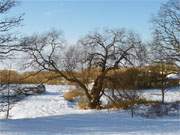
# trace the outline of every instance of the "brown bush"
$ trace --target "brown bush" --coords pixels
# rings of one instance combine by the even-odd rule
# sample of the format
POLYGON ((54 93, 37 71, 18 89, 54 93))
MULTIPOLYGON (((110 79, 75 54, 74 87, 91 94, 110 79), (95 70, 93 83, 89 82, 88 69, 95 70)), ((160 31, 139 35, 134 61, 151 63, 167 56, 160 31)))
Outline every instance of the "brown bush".
MULTIPOLYGON (((118 70, 116 70, 110 73, 106 78, 105 86, 106 88, 125 89, 138 89, 157 88, 161 88, 161 83, 162 77, 161 73, 158 69, 160 68, 159 65, 153 65, 149 66, 140 68, 137 67, 124 69, 118 70)), ((167 80, 167 87, 175 86, 179 85, 179 80, 167 80)), ((166 72, 169 73, 173 72, 176 70, 172 65, 172 68, 169 64, 166 72)))
POLYGON ((69 91, 64 93, 64 96, 65 100, 72 101, 74 101, 76 98, 84 95, 84 93, 78 90, 71 90, 69 91))

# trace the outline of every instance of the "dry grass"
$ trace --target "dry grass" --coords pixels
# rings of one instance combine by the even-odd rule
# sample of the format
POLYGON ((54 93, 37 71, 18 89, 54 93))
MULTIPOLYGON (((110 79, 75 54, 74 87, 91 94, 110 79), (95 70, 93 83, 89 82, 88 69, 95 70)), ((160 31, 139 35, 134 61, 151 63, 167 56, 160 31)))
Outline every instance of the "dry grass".
POLYGON ((79 108, 84 110, 89 109, 89 102, 86 96, 84 95, 85 96, 81 96, 78 102, 78 106, 79 108))
POLYGON ((65 100, 72 101, 73 101, 78 97, 80 97, 84 95, 84 93, 78 90, 71 90, 69 91, 64 93, 64 96, 65 100))
POLYGON ((85 102, 78 102, 78 105, 79 109, 83 109, 84 110, 89 109, 89 104, 85 102))

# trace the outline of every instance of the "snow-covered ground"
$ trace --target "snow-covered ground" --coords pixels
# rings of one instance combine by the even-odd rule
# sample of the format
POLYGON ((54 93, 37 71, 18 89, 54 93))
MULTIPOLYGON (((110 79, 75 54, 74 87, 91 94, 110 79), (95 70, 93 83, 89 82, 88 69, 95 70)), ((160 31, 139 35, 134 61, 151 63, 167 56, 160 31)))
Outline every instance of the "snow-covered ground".
POLYGON ((64 91, 66 91, 70 88, 66 85, 46 85, 47 92, 44 94, 34 96, 30 96, 21 101, 14 105, 14 106, 10 112, 10 118, 12 119, 27 118, 31 118, 47 116, 62 115, 66 114, 79 113, 83 113, 83 111, 76 108, 74 103, 72 102, 65 101, 63 95, 64 91))
MULTIPOLYGON (((62 135, 66 134, 71 135, 87 135, 85 134, 94 135, 150 135, 180 135, 180 116, 170 117, 166 117, 153 119, 149 119, 135 116, 137 117, 131 118, 130 112, 124 111, 110 111, 106 110, 102 111, 88 110, 80 110, 72 103, 64 100, 63 95, 64 91, 68 90, 68 86, 64 85, 58 85, 60 86, 52 85, 46 85, 47 91, 45 94, 39 95, 30 96, 21 101, 14 105, 10 112, 10 116, 11 120, 0 120, 0 135, 62 135)), ((176 88, 169 91, 167 95, 169 101, 180 98, 180 89, 176 88)), ((148 98, 152 98, 159 99, 158 90, 150 90, 143 95, 148 98)))
POLYGON ((11 120, 5 121, 7 120, 0 121, 0 135, 180 135, 180 119, 178 118, 145 119, 137 117, 131 118, 129 114, 124 112, 88 112, 81 114, 71 114, 55 116, 44 117, 31 119, 23 119, 11 120))
MULTIPOLYGON (((180 101, 180 87, 175 87, 173 88, 168 88, 165 93, 165 102, 171 102, 180 101)), ((142 96, 146 98, 146 99, 153 100, 161 101, 161 91, 157 89, 147 89, 149 90, 145 90, 142 95, 142 96)))

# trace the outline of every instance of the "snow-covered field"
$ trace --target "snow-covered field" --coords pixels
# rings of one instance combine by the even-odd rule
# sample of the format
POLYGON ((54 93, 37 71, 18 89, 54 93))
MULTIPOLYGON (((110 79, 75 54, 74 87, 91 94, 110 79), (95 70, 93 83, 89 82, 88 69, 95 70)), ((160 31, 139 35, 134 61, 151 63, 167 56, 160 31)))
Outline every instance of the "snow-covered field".
MULTIPOLYGON (((39 95, 30 96, 21 101, 14 105, 10 112, 10 116, 11 120, 0 120, 0 135, 62 135, 66 134, 71 135, 83 135, 87 134, 92 135, 147 135, 180 135, 180 116, 170 117, 166 117, 153 119, 149 119, 135 116, 137 117, 131 118, 130 112, 124 111, 110 111, 106 110, 102 111, 88 110, 80 110, 72 103, 64 100, 63 95, 64 91, 68 90, 68 86, 64 85, 46 85, 47 91, 45 94, 39 95)), ((167 94, 166 101, 172 101, 180 98, 180 88, 170 90, 167 94)), ((160 93, 156 90, 150 90, 143 95, 149 98, 158 99, 160 93)))
MULTIPOLYGON (((165 102, 171 102, 180 101, 180 87, 173 87, 175 88, 170 88, 166 90, 165 95, 165 102)), ((162 101, 161 100, 161 91, 157 89, 147 89, 149 90, 145 90, 145 92, 141 95, 147 99, 152 100, 162 101)))

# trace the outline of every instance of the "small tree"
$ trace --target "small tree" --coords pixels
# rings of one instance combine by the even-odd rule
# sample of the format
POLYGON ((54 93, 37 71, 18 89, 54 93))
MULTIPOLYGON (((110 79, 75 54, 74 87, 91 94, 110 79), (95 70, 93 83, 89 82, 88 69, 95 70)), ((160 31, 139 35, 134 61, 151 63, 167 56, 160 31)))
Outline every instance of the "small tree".
POLYGON ((7 89, 7 110, 6 119, 10 118, 9 117, 10 107, 11 102, 10 101, 10 82, 11 74, 9 73, 11 73, 9 69, 8 77, 6 78, 8 78, 7 89))
POLYGON ((6 83, 1 86, 1 90, 0 91, 1 91, 0 96, 0 100, 1 98, 0 103, 0 112, 6 112, 6 119, 10 118, 9 117, 9 113, 11 108, 11 104, 13 103, 13 98, 11 97, 14 97, 10 94, 12 94, 11 91, 12 93, 10 86, 11 71, 9 68, 8 73, 7 71, 4 77, 6 78, 6 83))

